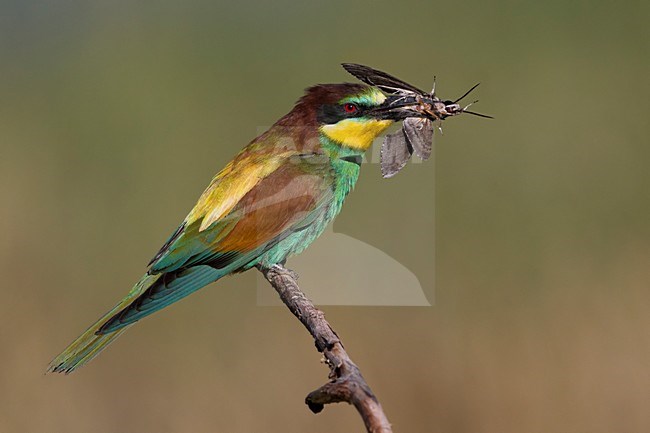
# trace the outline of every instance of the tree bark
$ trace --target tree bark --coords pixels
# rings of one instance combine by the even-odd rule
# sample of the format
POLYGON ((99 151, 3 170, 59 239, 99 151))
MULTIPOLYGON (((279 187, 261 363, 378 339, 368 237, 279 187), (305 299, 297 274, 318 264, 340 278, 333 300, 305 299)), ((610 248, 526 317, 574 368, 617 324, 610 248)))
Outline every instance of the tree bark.
POLYGON ((314 339, 316 347, 324 356, 326 362, 330 369, 329 377, 330 381, 307 395, 305 402, 313 413, 320 413, 326 404, 345 402, 354 405, 364 422, 367 432, 372 433, 392 433, 391 427, 378 400, 364 379, 359 369, 352 361, 345 350, 340 339, 325 318, 323 312, 316 308, 300 289, 296 281, 297 274, 281 265, 275 265, 269 268, 257 267, 275 289, 283 302, 308 330, 314 339))

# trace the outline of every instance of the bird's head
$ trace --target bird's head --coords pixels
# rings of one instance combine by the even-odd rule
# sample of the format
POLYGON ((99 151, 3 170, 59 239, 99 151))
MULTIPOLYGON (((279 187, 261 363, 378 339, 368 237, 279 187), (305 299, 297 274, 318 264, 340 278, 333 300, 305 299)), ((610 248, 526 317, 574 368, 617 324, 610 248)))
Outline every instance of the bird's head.
MULTIPOLYGON (((368 149, 376 137, 386 130, 394 121, 402 120, 406 117, 404 110, 389 105, 390 99, 383 93, 379 89, 362 84, 342 83, 344 84, 322 84, 308 88, 305 95, 299 100, 295 108, 279 123, 309 126, 316 126, 320 135, 337 144, 359 151, 364 151, 368 149)), ((410 113, 410 116, 419 116, 419 113, 410 113)))

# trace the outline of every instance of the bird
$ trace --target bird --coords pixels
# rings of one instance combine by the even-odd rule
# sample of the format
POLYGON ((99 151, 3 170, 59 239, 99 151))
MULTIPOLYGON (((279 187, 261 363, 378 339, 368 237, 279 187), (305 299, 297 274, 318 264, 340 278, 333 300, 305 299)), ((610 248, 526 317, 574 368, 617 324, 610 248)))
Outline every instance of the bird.
POLYGON ((224 276, 243 272, 254 267, 272 267, 284 264, 289 256, 302 252, 320 235, 339 213, 345 199, 357 182, 363 156, 375 139, 396 121, 424 115, 408 105, 393 105, 394 97, 386 94, 376 87, 359 83, 321 84, 309 87, 291 110, 268 129, 243 148, 211 181, 187 216, 151 260, 145 273, 121 301, 86 330, 50 363, 48 372, 71 373, 94 358, 113 341, 139 320, 176 302, 224 276))

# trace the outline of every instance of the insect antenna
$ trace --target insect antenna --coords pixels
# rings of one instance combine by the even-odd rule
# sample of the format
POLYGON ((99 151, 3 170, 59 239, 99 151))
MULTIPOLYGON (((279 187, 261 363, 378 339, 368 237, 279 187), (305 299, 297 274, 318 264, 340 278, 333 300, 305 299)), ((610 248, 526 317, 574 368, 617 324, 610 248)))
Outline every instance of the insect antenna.
POLYGON ((453 102, 453 103, 457 103, 467 96, 469 94, 477 87, 480 85, 480 82, 479 82, 471 88, 464 94, 460 97, 454 101, 453 102))
POLYGON ((492 116, 487 115, 471 111, 463 110, 463 113, 465 113, 480 117, 485 118, 494 119, 494 117, 492 116))

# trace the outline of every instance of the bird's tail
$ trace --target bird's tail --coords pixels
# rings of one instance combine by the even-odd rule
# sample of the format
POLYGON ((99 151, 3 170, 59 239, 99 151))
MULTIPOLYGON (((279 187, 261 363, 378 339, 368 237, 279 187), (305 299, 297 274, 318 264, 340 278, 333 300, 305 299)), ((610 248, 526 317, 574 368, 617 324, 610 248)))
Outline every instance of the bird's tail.
POLYGON ((67 374, 90 361, 126 330, 129 326, 115 330, 117 331, 96 335, 100 328, 110 319, 130 304, 161 276, 145 274, 142 278, 120 302, 113 308, 92 325, 51 362, 47 370, 49 372, 61 372, 67 374))

